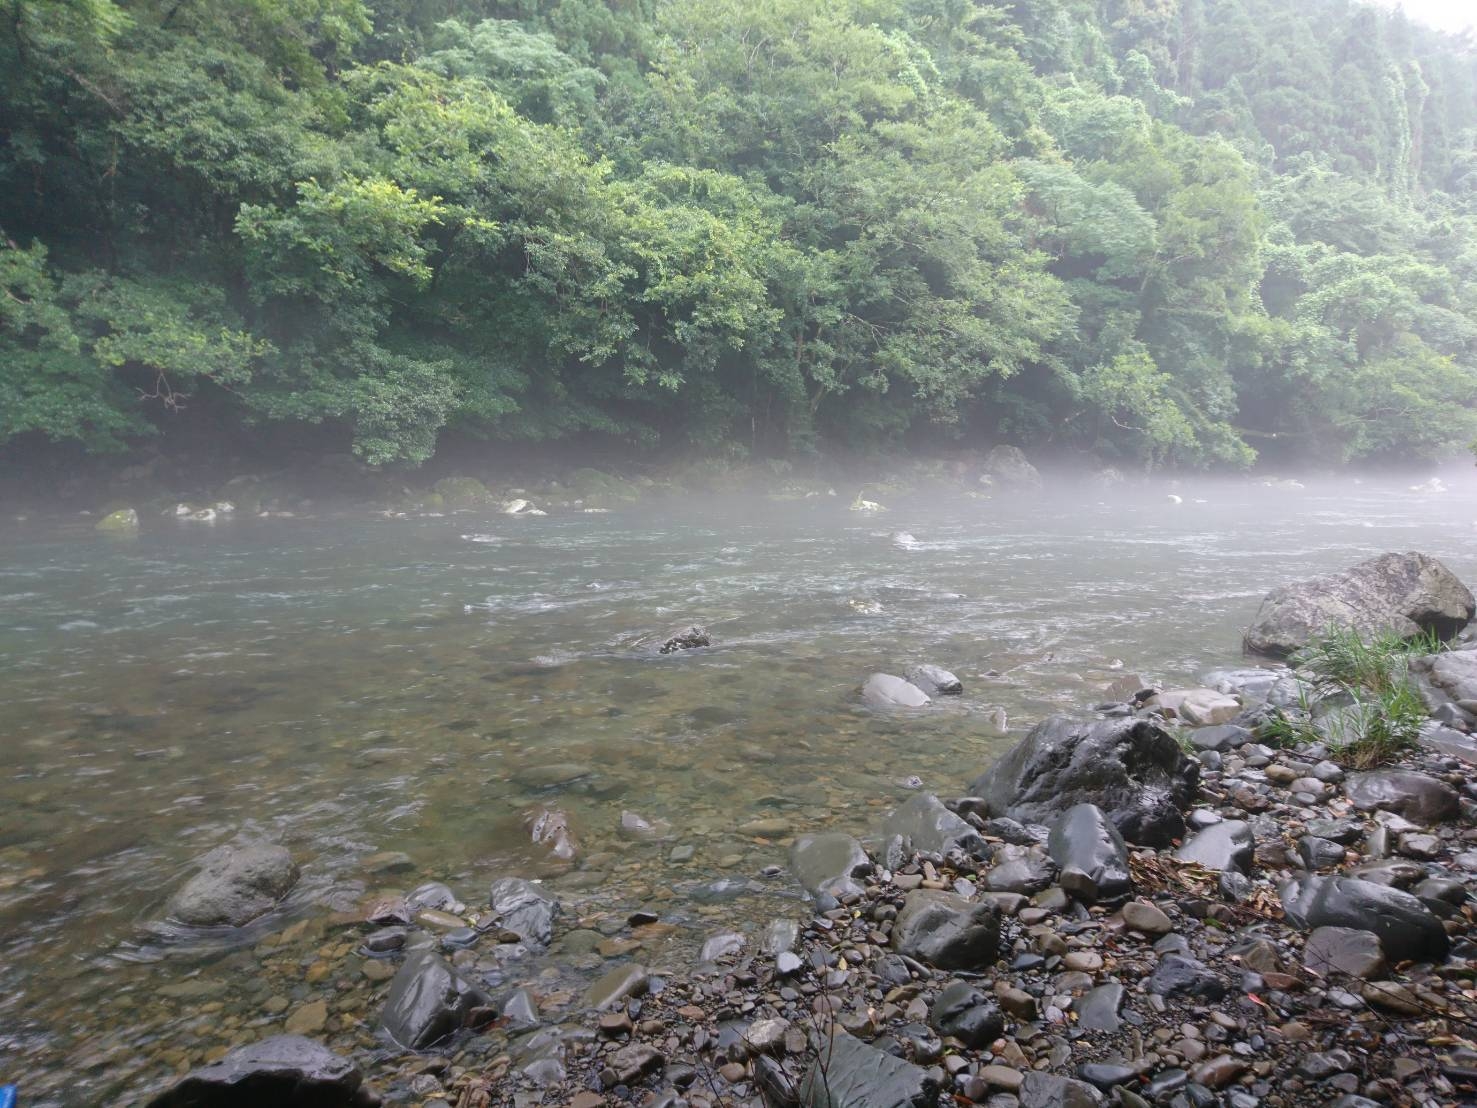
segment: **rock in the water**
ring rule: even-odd
[[[799,1090],[799,1099],[804,1108],[936,1108],[939,1097],[939,1081],[922,1068],[894,1057],[864,1043],[847,1033],[839,1031],[826,1037]]]
[[[1420,773],[1393,769],[1387,769],[1351,775],[1344,783],[1344,791],[1357,808],[1364,810],[1382,810],[1393,811],[1413,822],[1428,825],[1455,819],[1461,814],[1460,798],[1456,791],[1444,782]]]
[[[664,820],[649,820],[636,813],[629,811],[622,811],[619,826],[619,833],[621,838],[633,841],[660,841],[670,837],[672,833],[671,824]]]
[[[296,882],[300,872],[288,851],[279,845],[263,843],[232,843],[216,848],[203,857],[200,871],[170,899],[166,911],[170,918],[186,924],[198,926],[242,926],[270,911]]]
[[[1178,860],[1196,863],[1208,869],[1223,871],[1232,870],[1248,873],[1254,860],[1255,844],[1250,824],[1239,820],[1225,820],[1202,829],[1184,843],[1176,852]]]
[[[956,848],[980,859],[988,855],[988,847],[981,835],[961,817],[947,809],[937,797],[927,793],[919,793],[911,798],[890,815],[883,825],[883,838],[900,837],[906,850],[943,855]]]
[[[921,707],[930,703],[930,697],[919,687],[898,677],[882,673],[874,673],[868,677],[862,688],[862,699],[870,706],[876,708],[909,707]]]
[[[698,648],[711,646],[711,639],[705,629],[696,624],[686,629],[669,636],[658,649],[659,653],[665,655]]]
[[[372,1108],[380,1099],[364,1088],[362,1074],[354,1063],[314,1041],[295,1035],[280,1035],[237,1048],[218,1061],[190,1073],[170,1089],[149,1102],[147,1108],[259,1108],[264,1105],[285,1108]]]
[[[942,969],[967,971],[983,969],[996,961],[999,955],[1000,923],[998,906],[991,902],[972,903],[952,894],[936,890],[915,890],[908,895],[893,927],[892,942],[897,952]]]
[[[139,519],[136,510],[131,508],[127,508],[114,511],[105,516],[95,524],[95,530],[105,533],[122,534],[133,534],[139,529]]]
[[[1002,487],[1024,490],[1040,488],[1042,482],[1040,473],[1028,460],[1025,455],[1018,447],[1007,445],[998,445],[989,452],[984,463],[984,472],[996,484]]]
[[[577,843],[570,828],[568,814],[559,809],[539,807],[525,813],[524,824],[533,843],[547,848],[553,857],[566,861],[574,860],[578,851]]]
[[[1004,1031],[1004,1018],[998,1005],[983,993],[966,982],[956,981],[946,986],[939,995],[929,1013],[929,1025],[941,1035],[953,1037],[969,1048],[978,1049],[986,1046]]]
[[[1126,845],[1118,830],[1095,804],[1079,804],[1068,810],[1053,824],[1048,842],[1048,851],[1062,871],[1060,883],[1074,895],[1088,902],[1114,902],[1132,894],[1132,885]]]
[[[862,893],[864,886],[857,880],[874,871],[873,863],[857,840],[841,832],[824,832],[799,836],[792,845],[790,855],[791,869],[807,893],[818,900],[827,895],[837,900]]]
[[[1303,957],[1304,965],[1310,970],[1321,975],[1338,972],[1362,979],[1373,979],[1384,975],[1385,960],[1378,936],[1372,932],[1337,926],[1322,926],[1314,929],[1306,940]]]
[[[1442,960],[1449,951],[1450,941],[1439,919],[1415,896],[1394,888],[1355,878],[1332,876],[1308,876],[1288,883],[1281,889],[1281,898],[1287,920],[1304,931],[1327,926],[1370,931],[1376,935],[1387,957],[1396,961],[1415,960]]]
[[[1222,725],[1228,723],[1241,712],[1241,705],[1235,697],[1206,688],[1168,690],[1158,693],[1143,705],[1146,710],[1158,710],[1169,717],[1181,720],[1194,727]]]
[[[1422,553],[1387,553],[1340,572],[1275,588],[1264,600],[1252,627],[1245,633],[1244,646],[1251,653],[1283,657],[1303,647],[1330,628],[1351,629],[1364,636],[1392,633],[1408,638],[1429,630],[1445,637],[1457,632],[1470,621],[1477,606],[1470,590],[1441,562]]]
[[[924,664],[909,670],[906,676],[907,680],[930,696],[949,695],[960,695],[963,691],[962,681],[951,672],[932,664]]]
[[[489,902],[492,910],[499,917],[504,928],[517,934],[526,941],[545,946],[551,941],[554,921],[560,912],[559,903],[529,881],[517,878],[505,878],[497,881],[491,886]]]
[[[473,1009],[490,1005],[490,997],[462,977],[437,955],[429,950],[420,950],[410,954],[393,979],[381,1020],[384,1030],[401,1046],[416,1050],[426,1049],[445,1039],[464,1026]]]
[[[1127,841],[1150,846],[1165,846],[1185,833],[1183,813],[1198,793],[1199,764],[1185,755],[1170,734],[1150,720],[1126,718],[1087,722],[1052,716],[1036,726],[1028,735],[971,784],[969,793],[982,799],[986,816],[1008,816],[1024,823],[1048,823],[1078,803],[1096,803]]]

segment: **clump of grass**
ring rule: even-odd
[[[1309,697],[1304,696],[1300,718],[1294,719],[1284,714],[1265,727],[1264,739],[1280,746],[1309,742],[1324,742],[1335,760],[1351,768],[1365,769],[1389,763],[1416,747],[1428,714],[1424,704],[1409,675],[1409,660],[1442,649],[1440,639],[1432,634],[1405,639],[1390,633],[1366,638],[1350,628],[1325,632],[1292,659],[1319,699],[1343,695],[1351,702],[1313,722]]]

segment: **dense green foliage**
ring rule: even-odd
[[[114,449],[209,411],[236,424],[323,424],[371,463],[425,461],[445,430],[513,439],[597,434],[651,448],[720,447],[775,456],[824,449],[1007,441],[1084,450],[1127,464],[1244,466],[1269,447],[1327,459],[1434,456],[1477,436],[1477,56],[1471,46],[1344,0],[463,0],[5,0],[0,49],[0,443],[44,438]]]

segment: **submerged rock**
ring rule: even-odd
[[[695,624],[686,629],[675,633],[667,638],[658,649],[659,654],[668,655],[682,651],[711,646],[711,638],[705,629]]]
[[[1307,645],[1312,639],[1330,629],[1351,629],[1364,636],[1392,633],[1408,638],[1429,630],[1446,638],[1469,623],[1477,606],[1471,591],[1440,561],[1417,552],[1383,554],[1344,571],[1297,582],[1274,589],[1264,600],[1253,625],[1245,632],[1244,647],[1251,653],[1283,657]]]
[[[408,1049],[423,1050],[435,1045],[465,1026],[474,1009],[491,1005],[490,997],[465,979],[436,954],[428,950],[420,950],[409,955],[393,979],[381,1020],[382,1027],[395,1042]]]
[[[931,703],[930,698],[923,690],[907,681],[889,674],[875,673],[868,677],[862,688],[862,699],[870,706],[876,708],[907,707],[921,707]]]
[[[191,1072],[169,1090],[148,1102],[147,1108],[258,1108],[267,1104],[279,1108],[369,1108],[380,1103],[379,1098],[363,1087],[363,1078],[356,1064],[314,1041],[295,1035],[280,1035],[234,1049],[219,1061]]]
[[[862,893],[863,885],[857,880],[874,871],[873,863],[857,840],[841,832],[823,832],[799,836],[792,845],[790,853],[790,867],[805,891],[818,900],[828,896],[837,900]]]
[[[570,828],[567,814],[563,810],[539,807],[526,813],[523,821],[533,843],[547,848],[553,857],[566,861],[573,861],[578,851],[577,844]]]
[[[972,783],[968,792],[982,799],[987,816],[1006,816],[1024,823],[1049,823],[1079,803],[1096,804],[1126,840],[1143,845],[1163,846],[1184,835],[1183,811],[1198,793],[1199,764],[1185,755],[1171,735],[1150,720],[1125,718],[1086,722],[1058,716],[1046,719]]]
[[[299,870],[288,851],[280,845],[263,843],[232,843],[217,848],[201,858],[201,870],[169,900],[166,911],[170,918],[194,926],[242,926],[268,913],[291,889],[298,879]]]

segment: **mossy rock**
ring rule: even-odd
[[[571,472],[565,483],[565,492],[571,497],[607,505],[635,502],[641,498],[641,490],[632,482],[620,477],[590,468],[582,468]]]
[[[110,534],[129,534],[136,533],[139,527],[139,518],[136,510],[132,508],[124,508],[109,513],[95,525],[95,529],[100,532]]]
[[[448,477],[437,481],[433,486],[433,492],[441,497],[443,504],[450,506],[472,506],[488,504],[493,498],[484,484],[475,478],[465,477]]]

